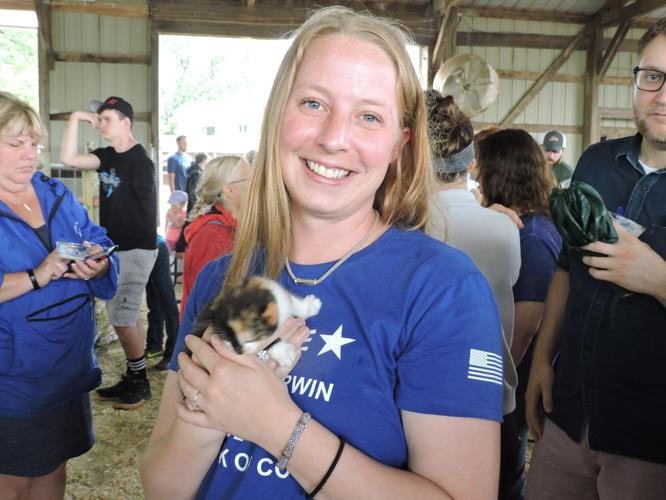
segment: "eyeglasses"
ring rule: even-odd
[[[245,177],[247,178],[244,178],[229,182],[226,184],[230,185],[242,182],[249,180],[249,178]]]
[[[662,89],[663,86],[666,79],[666,73],[655,69],[650,69],[635,67],[633,70],[635,84],[638,89],[643,91],[656,92]]]

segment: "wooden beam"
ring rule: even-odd
[[[634,120],[634,114],[633,109],[629,108],[610,108],[607,107],[598,109],[602,119],[613,119]]]
[[[428,64],[427,71],[427,87],[432,89],[432,87],[437,70],[430,64]],[[433,46],[427,46],[428,54],[428,61],[433,60]]]
[[[122,4],[106,2],[75,2],[64,0],[59,1],[55,0],[51,0],[51,7],[53,11],[64,12],[72,12],[87,13],[108,16],[136,17],[145,18],[149,16],[148,4]]]
[[[601,22],[603,26],[618,24],[624,21],[649,14],[653,11],[665,7],[664,0],[638,0],[626,6],[622,6],[622,2],[613,2],[610,6],[602,8],[601,15]]]
[[[520,115],[533,99],[559,70],[569,58],[574,51],[578,49],[589,32],[589,28],[585,26],[574,38],[569,44],[553,61],[543,74],[525,93],[500,122],[500,127],[505,127],[510,124]]]
[[[653,18],[643,17],[632,18],[632,28],[644,29],[648,29],[655,24],[656,19]]]
[[[87,53],[61,52],[55,52],[55,60],[59,62],[80,62],[99,63],[122,64],[136,64],[149,65],[151,62],[151,57],[148,55],[107,55]]]
[[[580,134],[582,131],[582,126],[576,125],[569,125],[546,123],[512,123],[510,128],[517,128],[525,130],[532,133],[544,133],[554,129],[559,130],[566,134]],[[490,127],[500,127],[499,123],[473,121],[472,123],[475,130],[481,130]]]
[[[39,20],[39,31],[37,53],[38,51],[38,72],[39,84],[38,88],[39,98],[39,114],[47,132],[44,145],[48,156],[51,152],[51,146],[50,121],[49,117],[50,109],[50,72],[54,64],[52,58],[52,53],[51,46],[44,46],[47,41],[50,43],[50,13],[47,13],[44,18]],[[48,25],[48,36],[45,32]],[[46,174],[50,175],[48,168]],[[48,6],[43,9],[48,11]]]
[[[292,20],[283,19],[267,18],[261,21],[226,17],[208,20],[183,20],[155,18],[154,22],[155,30],[160,33],[188,35],[249,37],[261,39],[280,39],[303,23],[307,13],[304,11],[292,10]],[[414,40],[418,45],[431,46],[435,43],[437,33],[435,21],[421,19],[411,21],[401,20],[402,23],[410,29],[414,36]],[[260,10],[257,5],[254,10]],[[298,17],[299,11],[302,17]]]
[[[635,135],[638,130],[634,127],[603,127],[601,130],[601,136],[608,139],[624,137]]]
[[[433,58],[431,62],[431,67],[436,71],[445,60],[455,54],[456,40],[456,33],[458,22],[458,12],[455,6],[457,2],[451,2],[445,11],[442,17],[441,26],[433,51]]]
[[[462,14],[471,17],[493,18],[517,20],[558,22],[570,24],[587,24],[592,16],[583,14],[560,12],[554,10],[538,9],[523,9],[461,6]]]
[[[616,31],[612,39],[606,49],[600,62],[597,75],[600,80],[605,76],[610,65],[626,35],[632,23],[631,19],[628,19],[621,22]]]
[[[575,37],[571,36],[553,35],[539,35],[524,33],[502,32],[481,32],[457,31],[457,46],[495,47],[520,48],[555,49],[563,49],[567,47]],[[625,40],[620,44],[619,51],[626,52],[636,52],[638,44],[638,40]],[[582,50],[586,49],[589,42],[586,38],[578,48]],[[611,43],[611,39],[604,39],[603,46],[606,47]]]
[[[150,41],[150,51],[151,63],[149,77],[149,101],[153,111],[150,116],[150,151],[154,156],[152,158],[155,164],[155,180],[157,187],[161,185],[162,170],[160,165],[159,150],[160,152],[159,129],[159,111],[160,107],[159,88],[159,33],[155,30],[152,16],[148,22]],[[160,188],[157,190],[158,206],[160,206]],[[149,5],[152,9],[155,0],[149,0]]]
[[[156,0],[149,10],[159,32],[185,34],[219,36],[250,36],[258,38],[279,38],[300,25],[314,8],[314,3],[309,0],[295,0],[287,4],[275,0],[255,1],[253,9],[246,8],[246,0],[241,2],[206,0],[191,2],[183,0]],[[422,0],[352,1],[346,0],[343,4],[366,8],[371,12],[396,19],[412,31],[418,44],[431,46],[437,36],[439,25],[437,18],[432,16],[431,0]],[[316,5],[327,5],[340,4],[339,0],[319,0]]]
[[[152,119],[152,112],[134,112],[134,121],[146,122],[150,123]],[[50,120],[55,121],[67,121],[72,112],[62,112],[60,113],[51,113],[49,116]]]
[[[521,80],[536,80],[541,77],[542,73],[538,72],[519,71],[509,70],[496,70],[496,71],[500,79]],[[560,74],[558,73],[551,78],[551,82],[576,83],[584,83],[585,79],[585,75],[580,75]],[[607,76],[601,80],[601,84],[616,85],[620,85],[629,86],[633,85],[633,77],[609,77]]]
[[[545,133],[553,129],[559,130],[565,134],[582,134],[583,126],[546,123],[513,123],[511,127],[525,130],[531,133]],[[635,127],[601,127],[600,132],[602,137],[612,138],[623,137],[634,135],[637,131]],[[472,121],[475,132],[490,127],[497,127],[499,124],[491,122],[484,122]]]
[[[599,142],[600,138],[600,130],[601,122],[598,103],[599,97],[599,72],[602,59],[602,46],[603,29],[601,23],[601,16],[597,15],[589,26],[591,38],[587,51],[586,74],[584,90],[583,117],[583,149],[594,143]]]
[[[52,43],[51,16],[50,6],[43,0],[34,0],[34,6],[38,21],[38,34],[42,49],[45,51],[48,70],[54,70],[54,55]]]
[[[34,0],[0,0],[0,9],[17,10],[24,10],[33,11],[35,8],[34,4]]]
[[[605,76],[602,80],[602,84],[608,85],[633,86],[633,77],[613,77]]]

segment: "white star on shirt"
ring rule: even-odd
[[[319,356],[331,350],[340,360],[341,358],[341,347],[345,345],[355,341],[355,339],[348,338],[342,337],[342,325],[340,325],[333,335],[320,334],[320,337],[324,340],[325,344],[316,356]]]

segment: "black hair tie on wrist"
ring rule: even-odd
[[[327,471],[319,483],[311,493],[307,494],[306,498],[310,499],[314,498],[315,495],[319,493],[331,475],[337,464],[340,458],[346,443],[344,439],[340,436],[338,436],[339,442],[339,446],[335,456],[332,462]]]
[[[32,268],[30,268],[26,271],[32,284],[34,290],[37,290],[41,288],[38,281]]]

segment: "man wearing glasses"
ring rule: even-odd
[[[666,19],[661,18],[639,41],[637,66],[634,70],[633,102],[634,118],[638,133],[632,137],[602,142],[586,149],[579,161],[572,180],[587,182],[598,190],[609,210],[636,222],[645,228],[640,235],[631,234],[616,224],[619,240],[614,244],[596,242],[584,248],[602,255],[579,258],[563,249],[547,298],[544,317],[539,330],[526,397],[528,423],[537,440],[527,481],[527,499],[663,499],[666,485],[666,364],[663,359],[666,349],[666,160]]]

